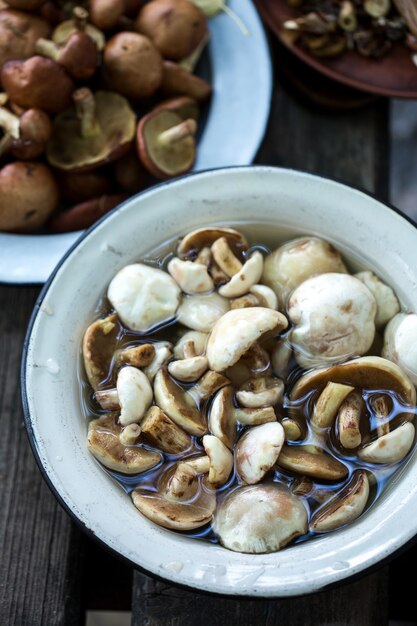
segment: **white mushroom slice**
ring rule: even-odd
[[[348,468],[339,461],[322,450],[317,451],[308,446],[292,446],[284,445],[278,458],[277,464],[278,466],[302,475],[331,481],[340,480],[346,477],[348,473]]]
[[[157,452],[148,450],[140,446],[124,445],[120,440],[122,433],[122,428],[117,422],[117,412],[91,421],[88,427],[88,447],[91,453],[104,465],[108,468],[126,474],[135,474],[143,472],[159,464],[162,459],[162,455]]]
[[[151,362],[143,371],[151,382],[153,381],[158,371],[163,367],[165,363],[171,359],[172,355],[172,345],[170,342],[162,341],[154,344],[155,354],[154,358]]]
[[[332,272],[341,273],[346,273],[347,270],[338,251],[326,241],[312,237],[301,237],[286,243],[266,257],[261,281],[273,289],[279,299],[280,307],[285,308],[289,296],[294,289],[307,279],[315,275]]]
[[[141,421],[152,402],[153,396],[152,388],[146,375],[140,370],[136,368],[128,366],[120,369],[117,379],[117,392],[121,409],[119,420],[121,425],[125,426],[129,424]]]
[[[253,379],[245,383],[236,394],[237,399],[240,405],[249,408],[256,408],[273,406],[282,401],[284,390],[284,383],[281,379],[275,378],[261,378],[257,379]]]
[[[157,406],[151,406],[147,412],[145,417],[141,423],[141,429],[146,439],[151,445],[164,451],[170,454],[177,454],[182,453],[191,448],[192,440],[190,436],[173,421]]]
[[[351,479],[341,491],[335,496],[329,500],[315,512],[310,521],[310,530],[314,532],[325,532],[337,529],[357,519],[362,513],[367,503],[369,495],[369,482],[366,472],[362,470],[357,470],[353,474]]]
[[[180,306],[179,305],[177,316],[178,322],[191,329],[202,332],[209,333],[217,322],[230,308],[230,303],[227,298],[224,298],[217,293],[210,293],[212,294],[188,295],[184,297]]]
[[[306,533],[308,526],[308,515],[301,498],[296,497],[285,487],[274,483],[248,486],[236,489],[227,495],[219,506],[214,516],[213,528],[223,546],[231,550],[244,553],[259,554],[278,551],[295,538]]]
[[[117,365],[129,365],[140,368],[149,366],[155,356],[155,349],[154,344],[146,343],[138,346],[123,349],[116,353],[116,359]]]
[[[192,342],[194,347],[194,356],[200,356],[205,354],[206,346],[209,334],[197,331],[187,331],[179,340],[176,344],[174,348],[174,355],[176,359],[183,359],[187,357],[184,353],[184,346],[190,342]]]
[[[268,308],[275,310],[279,309],[278,308],[278,299],[274,291],[269,287],[265,285],[259,284],[254,284],[250,289],[250,294],[252,294],[259,300],[259,305]]]
[[[202,264],[189,261],[185,261],[175,257],[168,263],[167,269],[173,278],[183,291],[188,294],[197,294],[212,291],[214,288],[214,284],[206,266]]]
[[[120,434],[119,439],[122,445],[132,445],[136,443],[141,433],[141,427],[137,424],[133,423],[123,428]]]
[[[226,237],[220,237],[212,244],[211,249],[212,254],[215,261],[220,268],[228,277],[232,277],[240,271],[242,267],[242,263],[240,261],[234,254],[230,247]]]
[[[243,234],[233,229],[225,228],[208,227],[195,230],[189,233],[182,239],[177,248],[177,252],[178,256],[184,257],[197,252],[206,247],[209,247],[218,239],[224,236],[234,252],[245,251],[248,247],[248,243]]]
[[[173,377],[182,382],[191,382],[195,381],[203,375],[208,370],[208,359],[204,356],[197,356],[189,358],[173,361],[168,365],[168,371]]]
[[[382,356],[392,361],[401,367],[410,378],[415,385],[417,385],[417,314],[413,313],[409,314],[403,313],[399,313],[389,322],[385,330]]]
[[[340,442],[345,449],[353,449],[357,447],[361,444],[362,438],[360,430],[360,420],[364,410],[364,402],[361,393],[358,391],[353,391],[344,401],[340,408],[337,419],[337,429]]]
[[[157,405],[179,426],[188,433],[193,435],[200,436],[204,435],[207,431],[207,427],[193,398],[190,393],[186,392],[171,379],[166,369],[162,368],[156,375],[154,383],[154,392]]]
[[[271,362],[273,371],[276,376],[283,378],[286,376],[289,363],[292,353],[292,348],[290,342],[284,339],[277,341],[271,352]]]
[[[104,390],[95,392],[94,397],[95,399],[100,405],[104,410],[112,410],[112,411],[120,409],[119,397],[118,394],[117,389],[111,389],[109,390]]]
[[[255,251],[252,255],[249,260],[246,261],[238,273],[233,275],[229,282],[219,288],[219,295],[230,298],[235,298],[243,295],[249,291],[251,287],[257,283],[261,278],[263,267],[263,256],[259,251]]]
[[[111,363],[116,348],[119,329],[117,322],[117,316],[113,314],[107,318],[95,321],[88,327],[84,335],[83,342],[83,356],[86,373],[89,381],[94,390],[97,390],[100,383],[108,376]]]
[[[156,326],[173,318],[179,305],[181,291],[177,284],[170,275],[161,270],[138,263],[126,266],[119,271],[110,283],[107,294],[110,301],[123,323],[130,329],[141,332],[146,332]]]
[[[295,350],[296,359],[300,366],[306,369],[355,356],[360,356],[367,352],[372,344],[375,332],[376,301],[367,287],[357,279],[347,274],[332,273],[318,275],[303,282],[291,295],[288,305],[288,314],[295,327],[291,330],[291,341]]]
[[[207,356],[209,361],[210,369],[220,372],[235,364],[252,345],[266,333],[272,331],[277,334],[288,326],[287,319],[281,313],[262,307],[252,307],[254,308],[240,309],[230,311],[224,314],[215,325],[207,343]]]
[[[375,324],[377,329],[383,328],[400,310],[400,305],[392,288],[384,283],[371,271],[365,271],[355,274],[355,277],[365,284],[374,296],[377,304],[377,311],[375,319]]]
[[[402,460],[407,454],[413,445],[415,433],[415,428],[410,422],[406,422],[394,430],[372,442],[359,450],[358,455],[361,460],[366,462],[380,464],[391,463],[395,463]]]
[[[275,465],[285,439],[283,427],[277,422],[265,424],[251,428],[241,437],[235,449],[236,465],[237,472],[242,480],[248,484],[254,484],[260,482],[268,471]]]
[[[315,405],[312,417],[311,418],[311,423],[319,428],[328,428],[333,424],[340,406],[349,394],[353,391],[354,387],[340,383],[336,383],[329,381],[321,393]]]

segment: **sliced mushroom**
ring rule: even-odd
[[[144,372],[150,381],[152,382],[160,369],[171,359],[172,355],[172,343],[165,341],[161,341],[153,344],[155,351],[155,355],[150,364],[146,368],[145,366]]]
[[[377,329],[383,328],[400,310],[400,304],[393,290],[379,279],[372,271],[365,271],[355,274],[355,277],[365,284],[367,288],[372,292],[377,304],[377,310],[375,320],[375,325]]]
[[[366,462],[380,464],[400,462],[407,454],[413,445],[415,433],[415,428],[410,422],[406,422],[387,434],[382,436],[363,447],[358,451],[358,455],[361,460]]]
[[[263,256],[259,251],[255,251],[249,259],[248,259],[237,273],[233,275],[229,282],[219,288],[219,294],[226,297],[235,298],[243,295],[249,291],[251,287],[257,283],[261,277],[263,268]]]
[[[176,496],[181,495],[184,483],[187,483],[187,478],[190,474],[190,469],[197,475],[208,474],[208,481],[212,487],[218,487],[222,486],[228,481],[233,469],[233,455],[227,447],[216,437],[212,435],[205,435],[202,440],[203,445],[206,455],[185,460],[179,463],[175,472],[171,480],[170,491]]]
[[[130,365],[134,367],[141,368],[149,366],[155,357],[156,353],[154,344],[146,343],[138,346],[129,347],[119,351],[116,355],[116,360],[118,365]]]
[[[207,431],[207,426],[204,422],[202,417],[192,396],[177,385],[170,377],[166,368],[161,368],[156,375],[154,383],[154,391],[156,403],[177,425],[184,429],[187,433],[198,436],[204,435]]]
[[[153,396],[152,388],[146,375],[140,370],[130,366],[126,366],[119,371],[117,379],[117,390],[121,411],[119,419],[121,424],[125,426],[132,423],[141,421],[152,402]]]
[[[225,298],[216,293],[207,294],[187,295],[183,299],[178,309],[177,316],[178,322],[189,328],[202,332],[210,332],[216,323],[230,308],[230,302]]]
[[[192,341],[193,345],[195,355],[200,356],[205,353],[208,338],[209,334],[197,331],[187,331],[180,339],[176,344],[174,348],[174,354],[175,358],[180,359],[185,359],[184,347]]]
[[[117,422],[117,412],[91,421],[88,428],[88,447],[91,453],[104,465],[108,468],[126,474],[135,474],[143,472],[159,464],[162,459],[162,455],[155,451],[151,451],[141,446],[124,445],[120,440],[122,432],[122,428]]]
[[[291,330],[291,341],[295,349],[296,359],[300,366],[306,369],[355,356],[360,356],[367,352],[372,344],[375,332],[376,301],[367,287],[357,279],[350,275],[338,273],[327,273],[310,278],[295,289],[288,302],[288,314],[295,327]]]
[[[188,294],[194,294],[208,292],[213,290],[214,284],[206,266],[202,264],[186,260],[185,261],[175,257],[168,263],[168,271],[184,292]]]
[[[178,454],[183,453],[191,448],[192,440],[190,436],[173,421],[157,406],[150,407],[141,423],[141,428],[145,438],[149,441],[150,445],[170,454]]]
[[[401,367],[414,383],[417,386],[417,314],[411,313],[412,314],[399,313],[389,322],[385,330],[382,356],[392,361]]]
[[[364,402],[361,393],[356,390],[349,394],[340,407],[337,419],[337,427],[338,435],[341,445],[346,449],[352,449],[356,448],[361,444],[362,438],[360,430],[360,420],[364,410]]]
[[[83,354],[84,364],[88,380],[94,390],[98,389],[100,383],[108,377],[111,362],[116,348],[119,331],[119,327],[117,323],[117,316],[113,314],[106,318],[93,322],[87,329],[84,335],[83,342]]]
[[[367,503],[369,495],[369,484],[366,472],[362,470],[358,470],[353,473],[352,477],[345,487],[315,512],[310,521],[310,530],[314,532],[325,532],[334,530],[351,522],[358,518],[362,513]]]
[[[311,418],[311,423],[319,428],[328,428],[333,424],[340,406],[346,398],[353,390],[354,388],[351,386],[339,383],[335,383],[330,381],[321,393],[315,405],[312,417]]]
[[[322,450],[318,451],[310,449],[310,446],[296,445],[289,446],[284,444],[278,458],[277,465],[282,468],[293,472],[315,478],[332,481],[340,480],[344,478],[348,475],[348,468],[339,461]]]
[[[185,476],[186,480],[181,495],[174,496],[170,488],[173,475],[176,469],[175,465],[164,472],[158,482],[157,490],[149,491],[137,489],[132,492],[132,499],[135,506],[142,514],[155,523],[166,528],[183,531],[198,528],[210,522],[216,506],[216,498],[215,491],[209,488],[205,481],[190,469],[190,473]]]
[[[308,522],[307,512],[301,499],[294,495],[284,486],[273,484],[263,484],[243,487],[236,489],[228,494],[220,504],[214,516],[213,529],[218,536],[221,544],[231,550],[245,553],[258,554],[274,552],[282,548],[295,538],[307,532]]]
[[[224,314],[214,326],[207,344],[207,355],[211,369],[220,372],[235,364],[240,358],[256,341],[269,332],[276,334],[287,327],[287,319],[281,313],[262,307],[254,307],[252,308],[232,310]]]
[[[281,379],[275,378],[258,378],[247,381],[237,392],[236,396],[240,405],[249,408],[257,408],[270,406],[274,406],[282,400],[284,391],[284,383]]]
[[[265,260],[262,282],[273,289],[279,299],[280,307],[285,307],[289,296],[294,289],[307,279],[315,275],[332,272],[339,272],[346,273],[347,271],[339,253],[332,245],[325,241],[314,237],[301,237],[286,243],[269,255]]]
[[[240,439],[235,449],[236,467],[238,473],[243,482],[250,484],[254,484],[259,482],[263,479],[265,475],[275,464],[285,440],[284,429],[278,422],[272,422],[250,428]]]
[[[210,247],[218,238],[225,237],[233,252],[239,255],[243,251],[248,250],[248,243],[244,235],[238,231],[228,228],[205,227],[192,231],[185,236],[180,242],[177,248],[177,252],[178,256],[187,258],[196,254],[202,249],[206,247]]]
[[[161,270],[138,263],[123,267],[115,276],[109,285],[107,295],[112,305],[125,325],[134,331],[146,332],[157,325],[167,321],[173,318],[178,307],[181,293],[179,287],[169,275]]]

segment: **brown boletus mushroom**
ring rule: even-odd
[[[153,111],[140,120],[137,130],[137,148],[141,161],[151,174],[160,179],[167,179],[185,173],[191,169],[195,161],[196,149],[195,137],[197,126],[194,119],[184,120],[174,112],[164,110],[157,112]]]
[[[2,106],[0,109],[0,127],[4,133],[0,143],[0,156],[7,153],[20,160],[34,159],[42,154],[45,150],[52,133],[52,125],[48,115],[39,109],[30,109],[24,112],[20,118],[14,115]]]
[[[119,32],[108,41],[104,51],[104,69],[112,87],[121,94],[131,99],[137,100],[147,98],[153,95],[160,86],[162,79],[162,57],[150,39],[143,35],[132,32]]]
[[[125,0],[89,0],[89,17],[92,24],[102,31],[110,31],[117,27],[120,19],[125,14]]]
[[[36,16],[13,10],[0,10],[0,69],[8,60],[17,60],[27,58],[35,54],[35,47],[37,40],[41,37],[47,38],[51,31],[49,24],[44,20]]]
[[[128,198],[127,194],[115,194],[113,195],[106,195],[86,201],[55,215],[49,223],[48,228],[52,233],[62,233],[85,229],[89,227],[104,215]]]
[[[73,18],[60,23],[55,29],[52,35],[52,39],[58,46],[65,44],[72,34],[76,32],[85,32],[95,43],[99,52],[104,49],[106,40],[104,34],[94,26],[88,22],[89,14],[87,10],[80,6],[73,7],[72,17]]]
[[[49,168],[45,164],[28,161],[24,162],[16,161],[4,166],[0,171],[0,231],[13,232],[33,232],[44,224],[53,212],[57,209],[59,201],[59,190],[55,180]]]
[[[204,13],[194,4],[186,0],[152,0],[142,8],[135,22],[135,30],[148,36],[154,43],[164,58],[178,61],[188,56],[198,45],[205,36],[207,31],[206,19]]]
[[[132,150],[114,163],[114,174],[116,181],[122,189],[132,194],[144,189],[148,184],[150,180],[150,175],[149,173],[140,161],[135,150]]]
[[[225,497],[218,507],[214,517],[213,528],[223,546],[231,550],[245,553],[256,554],[275,552],[282,548],[295,538],[306,533],[308,528],[308,517],[306,509],[301,498],[292,494],[288,488],[274,483],[245,486],[234,490]]]
[[[105,318],[97,320],[90,324],[85,332],[82,346],[84,365],[88,380],[93,389],[97,390],[102,382],[107,378],[113,356],[115,352],[120,328],[118,324],[117,316],[113,314]]]
[[[163,67],[161,89],[164,94],[168,96],[188,96],[200,102],[208,99],[211,96],[212,88],[209,82],[191,73],[177,63],[170,61],[163,61]]]
[[[154,109],[154,111],[167,110],[172,111],[180,116],[183,120],[190,119],[194,119],[198,122],[200,111],[199,106],[196,100],[187,96],[181,96],[179,97],[173,98],[166,100],[159,104]]]
[[[99,168],[101,169],[84,172],[59,172],[58,179],[60,190],[64,199],[70,202],[81,203],[93,199],[114,194],[115,191],[114,184],[106,168]]]
[[[10,99],[16,104],[24,109],[37,108],[52,114],[59,113],[69,106],[74,88],[74,83],[62,66],[50,59],[36,55],[26,60],[13,60],[6,62],[2,69],[1,80],[4,88]]]
[[[95,42],[84,32],[76,32],[71,35],[65,43],[59,46],[52,41],[42,38],[39,39],[36,45],[36,52],[55,61],[63,67],[75,80],[87,80],[95,74],[98,64],[98,51]]]
[[[74,106],[65,111],[55,118],[53,126],[53,135],[47,150],[47,156],[49,163],[58,169],[66,171],[79,171],[93,169],[118,158],[128,151],[135,134],[135,115],[126,99],[113,92],[98,91],[94,95],[89,88],[80,88],[73,93]]]

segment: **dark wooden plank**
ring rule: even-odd
[[[388,138],[388,106],[381,100],[364,109],[333,114],[321,111],[292,96],[278,84],[275,89],[270,120],[264,142],[256,162],[301,169],[338,178],[376,193],[382,198],[388,198],[389,143]],[[383,626],[388,623],[388,574],[385,568],[359,581],[327,592],[296,599],[265,601],[235,600],[210,597],[182,590],[154,580],[138,572],[134,573],[132,626],[178,626],[182,624],[206,624],[210,625],[238,624],[242,626],[255,624],[289,624],[293,626],[314,626],[333,624],[355,626]]]
[[[26,327],[38,290],[34,288],[0,287],[0,504],[0,625],[5,626],[77,626],[83,623],[83,613],[81,601],[83,541],[81,535],[52,495],[43,480],[34,460],[23,425],[20,403],[19,374],[21,351]]]

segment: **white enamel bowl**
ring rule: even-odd
[[[108,283],[118,270],[169,238],[208,224],[238,225],[249,221],[278,224],[288,233],[324,236],[350,257],[359,257],[392,285],[404,305],[417,311],[417,229],[401,215],[365,193],[333,181],[290,170],[255,167],[225,169],[196,174],[151,189],[131,199],[88,232],[63,259],[41,294],[28,331],[22,373],[26,425],[37,460],[48,483],[65,508],[90,534],[133,564],[170,581],[196,589],[241,596],[287,596],[312,592],[359,573],[383,560],[410,540],[417,531],[417,455],[412,455],[374,506],[352,525],[331,534],[272,554],[262,555],[241,554],[160,528],[143,517],[87,451],[86,440],[87,427],[81,410],[79,380],[81,338]]]

